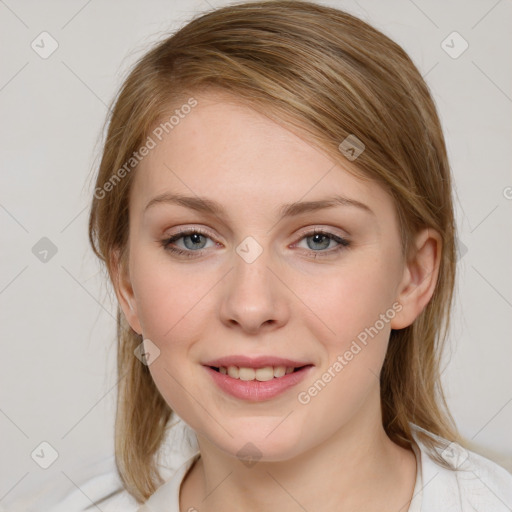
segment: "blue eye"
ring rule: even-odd
[[[209,239],[213,241],[209,234],[197,228],[195,228],[181,231],[170,237],[161,241],[161,244],[165,250],[180,256],[191,257],[201,256],[205,248],[206,241]],[[308,250],[314,258],[321,257],[326,257],[338,252],[345,248],[350,246],[350,242],[346,239],[321,229],[317,229],[302,236],[301,241],[306,239]],[[184,248],[176,247],[175,242],[183,239]],[[332,241],[338,244],[333,248],[329,248]],[[323,250],[328,248],[329,250]]]
[[[201,253],[202,249],[204,249],[204,239],[210,238],[207,233],[206,233],[196,228],[193,229],[182,231],[162,241],[162,245],[164,249],[173,253],[190,257],[196,256],[193,253]],[[181,239],[183,239],[186,250],[174,247],[172,244]],[[184,242],[188,240],[188,243]]]
[[[300,240],[305,240],[309,249],[316,253],[320,252],[323,253],[331,254],[349,246],[350,242],[346,239],[320,229],[316,229],[312,233],[308,233]],[[333,248],[331,248],[327,251],[324,250],[318,251],[314,249],[327,249],[334,240],[338,245]],[[318,257],[315,253],[314,257]]]

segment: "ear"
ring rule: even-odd
[[[411,325],[427,305],[433,295],[436,285],[439,272],[442,244],[442,239],[438,232],[430,228],[425,228],[416,235],[412,250],[404,269],[403,277],[398,289],[397,301],[402,305],[402,309],[397,313],[391,322],[391,329],[401,329]]]
[[[112,276],[113,286],[120,306],[128,323],[134,331],[140,335],[142,331],[138,316],[136,303],[132,286],[130,281],[128,265],[125,259],[120,258],[120,253],[118,248],[112,252],[111,259]]]

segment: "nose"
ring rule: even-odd
[[[237,254],[234,255],[234,266],[225,278],[225,286],[220,311],[222,321],[226,326],[231,328],[236,327],[249,334],[256,334],[262,331],[268,331],[282,327],[289,319],[289,304],[287,300],[286,287],[278,277],[279,271],[271,268],[272,262],[268,250],[264,250],[255,261],[249,263]]]

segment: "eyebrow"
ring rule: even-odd
[[[365,204],[357,200],[338,195],[321,200],[302,202],[296,202],[282,205],[279,209],[278,212],[282,218],[290,217],[338,206],[344,206],[355,207],[367,212],[375,216],[375,213]],[[224,210],[220,203],[207,198],[186,196],[179,194],[167,193],[163,193],[151,199],[144,208],[144,213],[151,207],[160,204],[176,204],[199,212],[221,216],[225,214]]]

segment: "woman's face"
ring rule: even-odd
[[[401,257],[399,228],[393,201],[383,188],[372,182],[362,182],[298,136],[247,107],[229,101],[229,97],[207,93],[195,96],[199,103],[147,155],[136,170],[130,201],[129,271],[118,296],[132,328],[143,335],[152,358],[159,351],[148,368],[160,392],[171,408],[197,432],[199,438],[230,454],[239,455],[251,449],[264,460],[285,460],[306,451],[344,429],[359,428],[369,418],[379,418],[379,376],[391,330],[404,324],[402,305],[396,300],[404,286],[405,267]],[[206,365],[231,355],[225,366],[242,366],[237,380]],[[308,367],[280,377],[285,371],[278,366]],[[172,194],[189,197],[180,204],[169,199]],[[198,232],[182,235],[165,247],[165,241],[184,231]],[[290,361],[254,361],[262,356]],[[319,207],[319,201],[333,201],[330,207]],[[256,372],[254,368],[271,365],[270,369]],[[335,203],[334,196],[345,198]],[[217,213],[209,211],[214,203]]]

